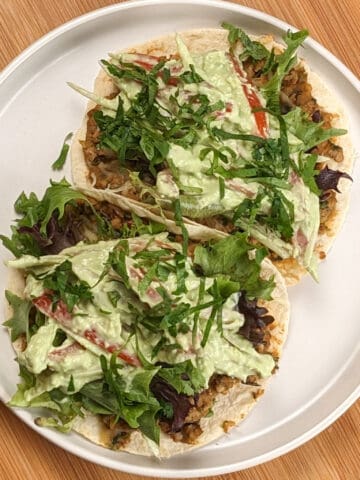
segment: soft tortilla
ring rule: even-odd
[[[340,193],[336,193],[336,203],[335,210],[326,224],[326,233],[320,235],[315,249],[319,258],[323,260],[329,250],[344,220],[348,207],[351,184],[348,180],[340,179],[339,186]],[[300,61],[301,65],[305,67],[314,97],[323,110],[333,114],[332,127],[348,129],[348,122],[342,106],[334,94],[328,88],[319,76],[310,70],[304,61]],[[200,29],[181,33],[182,38],[190,50],[195,53],[199,53],[212,50],[223,50],[228,48],[227,31],[218,29]],[[86,114],[83,123],[72,143],[72,169],[73,181],[80,189],[90,187],[92,183],[85,160],[80,142],[86,138],[87,116]],[[162,222],[166,224],[169,230],[178,233],[178,229],[173,221],[170,212],[161,213],[159,208],[128,200],[125,204],[120,195],[108,189],[106,198],[122,207],[136,210],[140,216],[145,215]],[[174,35],[170,35],[127,49],[128,53],[140,53],[152,55],[169,55],[177,52],[177,47]],[[326,162],[329,168],[340,169],[347,173],[351,173],[355,157],[349,134],[336,138],[336,143],[344,149],[344,160],[340,165],[330,159]],[[276,265],[285,277],[288,285],[296,284],[307,271],[293,258],[275,261]],[[186,218],[190,236],[195,239],[210,238],[218,239],[226,235],[214,229],[210,229],[191,220]],[[114,87],[112,81],[102,70],[95,81],[94,92],[102,96],[108,96],[114,92]],[[270,50],[273,46],[283,49],[281,45],[275,43],[272,37],[268,35],[257,38]],[[88,103],[87,112],[96,105],[92,102]]]
[[[226,395],[218,394],[213,409],[213,417],[203,418],[200,423],[203,432],[195,445],[178,442],[174,442],[171,437],[161,432],[159,448],[145,437],[138,431],[132,432],[129,442],[118,450],[131,453],[164,458],[189,451],[209,443],[224,435],[224,422],[232,422],[235,426],[248,414],[264,391],[265,386],[268,380],[259,379],[257,386],[247,385],[239,383],[232,387]],[[262,265],[262,278],[269,278],[274,275],[276,286],[273,292],[271,301],[258,303],[266,307],[275,320],[269,327],[270,339],[266,353],[271,353],[276,360],[281,356],[282,349],[287,335],[290,309],[286,287],[284,279],[269,260],[265,259]],[[89,413],[85,418],[76,418],[73,429],[77,432],[93,442],[107,448],[111,448],[111,441],[108,430],[98,416]],[[19,296],[23,295],[25,283],[23,274],[20,270],[10,269],[8,284],[8,289]],[[19,338],[13,345],[17,353],[24,350],[25,346],[23,338]],[[12,314],[11,308],[7,304],[6,318],[10,318]]]

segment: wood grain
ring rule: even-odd
[[[360,403],[359,401],[334,424],[314,439],[296,450],[270,462],[248,470],[214,478],[228,480],[281,479],[312,480],[360,480]],[[129,480],[135,476],[106,469],[80,459],[51,444],[18,420],[13,413],[0,403],[0,479],[5,480],[74,480],[78,479],[107,480]],[[360,0],[259,0],[243,1],[238,3],[267,12],[299,28],[308,28],[312,36],[343,61],[356,75],[360,77],[360,57],[358,44],[360,37]],[[34,41],[52,29],[73,18],[86,12],[115,3],[111,0],[58,0],[54,3],[47,0],[0,0],[0,69],[4,68],[6,64]]]

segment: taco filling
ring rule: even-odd
[[[104,202],[95,202],[74,190],[64,181],[50,185],[41,201],[34,195],[21,195],[16,203],[17,212],[22,214],[10,238],[2,237],[3,242],[18,257],[7,264],[23,273],[24,287],[5,293],[13,312],[7,323],[16,349],[22,382],[9,404],[20,407],[43,407],[51,414],[37,418],[37,425],[55,427],[62,431],[81,430],[91,416],[101,421],[101,436],[96,440],[110,448],[126,449],[136,431],[155,445],[161,445],[160,435],[165,435],[173,441],[201,446],[205,420],[212,416],[215,404],[241,383],[252,400],[263,392],[262,382],[272,375],[276,367],[286,329],[287,305],[286,293],[276,271],[264,257],[267,252],[250,244],[242,233],[213,244],[191,245],[194,255],[188,256],[186,238],[176,238],[167,232],[161,232],[163,226],[139,218]],[[279,325],[271,296],[280,298],[284,311]],[[231,416],[221,423],[225,432],[235,423]],[[282,330],[276,339],[272,330],[276,328]],[[73,239],[73,225],[78,237]],[[264,264],[269,271],[264,276]]]
[[[319,233],[326,231],[334,212],[335,194],[340,177],[350,178],[347,173],[328,167],[329,158],[341,165],[344,151],[332,139],[347,132],[342,129],[332,128],[333,118],[314,99],[304,66],[297,60],[296,51],[307,36],[307,32],[287,33],[284,39],[286,46],[282,51],[272,43],[266,48],[261,42],[251,40],[243,31],[231,25],[223,24],[228,31],[228,49],[193,53],[178,36],[176,40],[178,53],[164,58],[137,53],[121,53],[112,55],[110,61],[102,60],[102,66],[113,83],[113,93],[106,98],[73,86],[98,105],[88,112],[86,135],[82,143],[89,178],[96,188],[110,188],[120,194],[141,202],[159,206],[165,211],[172,211],[177,203],[185,217],[226,233],[245,232],[272,251],[272,259],[296,259],[299,264],[315,275],[318,255],[314,252]],[[329,174],[338,181],[329,182]]]

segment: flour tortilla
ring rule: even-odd
[[[325,258],[344,220],[348,208],[351,183],[348,179],[340,179],[339,184],[340,193],[336,193],[336,203],[335,210],[326,224],[326,233],[319,235],[315,250],[320,259]],[[308,80],[312,87],[313,96],[324,111],[333,114],[332,127],[348,129],[348,121],[340,102],[316,73],[312,72],[304,61],[300,60],[299,65],[304,67],[308,74]],[[192,53],[200,53],[213,50],[224,50],[228,49],[227,30],[217,29],[200,29],[181,33],[181,37]],[[90,187],[92,183],[86,163],[80,141],[85,140],[87,125],[87,115],[85,115],[82,125],[74,138],[72,145],[72,171],[73,181],[80,189]],[[126,200],[126,207],[122,196],[108,189],[105,194],[110,201],[124,208],[137,209],[137,213],[141,216],[145,215],[166,223],[168,230],[175,232],[179,231],[174,222],[172,213],[163,210],[163,214],[158,207],[152,207],[133,200]],[[129,53],[140,53],[158,56],[170,55],[178,52],[174,34],[153,40],[126,50]],[[342,147],[344,154],[344,161],[339,164],[329,158],[326,163],[329,168],[338,169],[350,174],[352,170],[355,157],[349,134],[335,138],[334,143]],[[276,265],[284,276],[288,285],[296,284],[307,271],[293,258],[275,261]],[[205,229],[210,230],[206,232],[207,238],[219,239],[226,234],[213,229],[209,229],[189,219],[184,219],[191,237],[199,240]],[[100,96],[109,96],[115,91],[111,78],[102,70],[96,79],[93,91]],[[256,38],[270,50],[273,46],[281,51],[284,47],[275,42],[272,36],[267,35]],[[87,112],[96,106],[91,100],[88,104]]]
[[[161,432],[159,448],[145,437],[138,431],[132,432],[128,443],[119,449],[130,453],[164,458],[189,451],[202,446],[224,435],[224,422],[234,422],[230,425],[236,425],[248,414],[264,391],[265,386],[268,380],[259,379],[256,386],[239,383],[234,386],[225,394],[218,394],[213,408],[213,416],[201,419],[200,424],[203,431],[196,444],[192,445],[173,441],[171,437]],[[266,353],[270,353],[276,361],[280,358],[285,340],[287,335],[290,309],[286,286],[283,278],[270,261],[266,258],[262,264],[261,278],[267,279],[274,276],[276,286],[272,294],[273,298],[271,301],[262,301],[258,304],[267,308],[269,314],[276,320],[268,326],[270,338]],[[77,418],[72,429],[91,441],[107,448],[112,448],[108,430],[98,416],[89,413],[85,418]],[[19,270],[9,269],[8,289],[19,296],[23,296],[25,282],[23,273]],[[17,353],[25,349],[25,340],[20,338],[13,345]],[[12,314],[12,308],[7,304],[6,318],[10,318]]]

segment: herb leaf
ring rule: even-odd
[[[273,75],[269,81],[262,89],[263,92],[267,100],[267,108],[280,115],[280,92],[282,81],[285,76],[297,62],[297,58],[295,53],[298,48],[308,36],[308,30],[302,30],[294,33],[289,30],[283,38],[287,46],[287,47],[281,54],[274,57],[274,64],[272,68]]]
[[[55,170],[61,170],[63,167],[65,163],[68,153],[70,147],[68,143],[67,142],[71,139],[73,134],[71,133],[67,134],[64,140],[59,156],[56,161],[52,164],[52,169]]]
[[[275,285],[273,278],[266,280],[260,278],[261,264],[261,257],[255,255],[255,258],[249,258],[249,252],[257,248],[246,241],[246,234],[236,234],[205,247],[201,246],[197,246],[195,250],[194,263],[200,267],[205,276],[221,276],[226,277],[239,284],[239,291],[244,289],[249,297],[271,299],[271,292]]]
[[[30,301],[21,298],[11,292],[7,290],[5,293],[6,298],[13,310],[13,314],[12,317],[2,324],[11,329],[11,341],[13,342],[23,334],[25,334],[28,339],[29,333],[29,316],[32,305]]]
[[[182,217],[180,199],[179,201],[178,199],[173,202],[173,206],[175,218],[176,225],[180,227],[181,229],[182,234],[183,238],[183,252],[184,256],[188,256],[187,255],[189,236],[187,229],[185,225]]]
[[[220,25],[229,31],[228,40],[232,50],[239,40],[242,44],[245,50],[240,54],[240,59],[244,59],[250,57],[256,60],[260,60],[269,58],[270,53],[262,43],[256,41],[252,41],[248,35],[244,31],[237,27],[225,22]]]
[[[70,313],[72,311],[75,305],[81,301],[90,301],[93,297],[90,287],[85,281],[78,279],[72,270],[71,261],[67,260],[55,268],[54,272],[44,277],[43,282],[44,288],[54,292],[53,300],[55,304],[61,299],[66,305]]]
[[[200,370],[195,367],[189,359],[187,361],[177,364],[171,367],[162,368],[158,371],[157,376],[162,378],[169,384],[174,387],[177,393],[182,393],[189,396],[199,392],[205,385],[205,380]]]
[[[344,135],[348,132],[343,129],[332,128],[324,129],[322,123],[317,123],[308,119],[306,114],[298,106],[282,117],[286,123],[288,130],[303,142],[302,150],[307,151],[321,143],[333,137]]]

